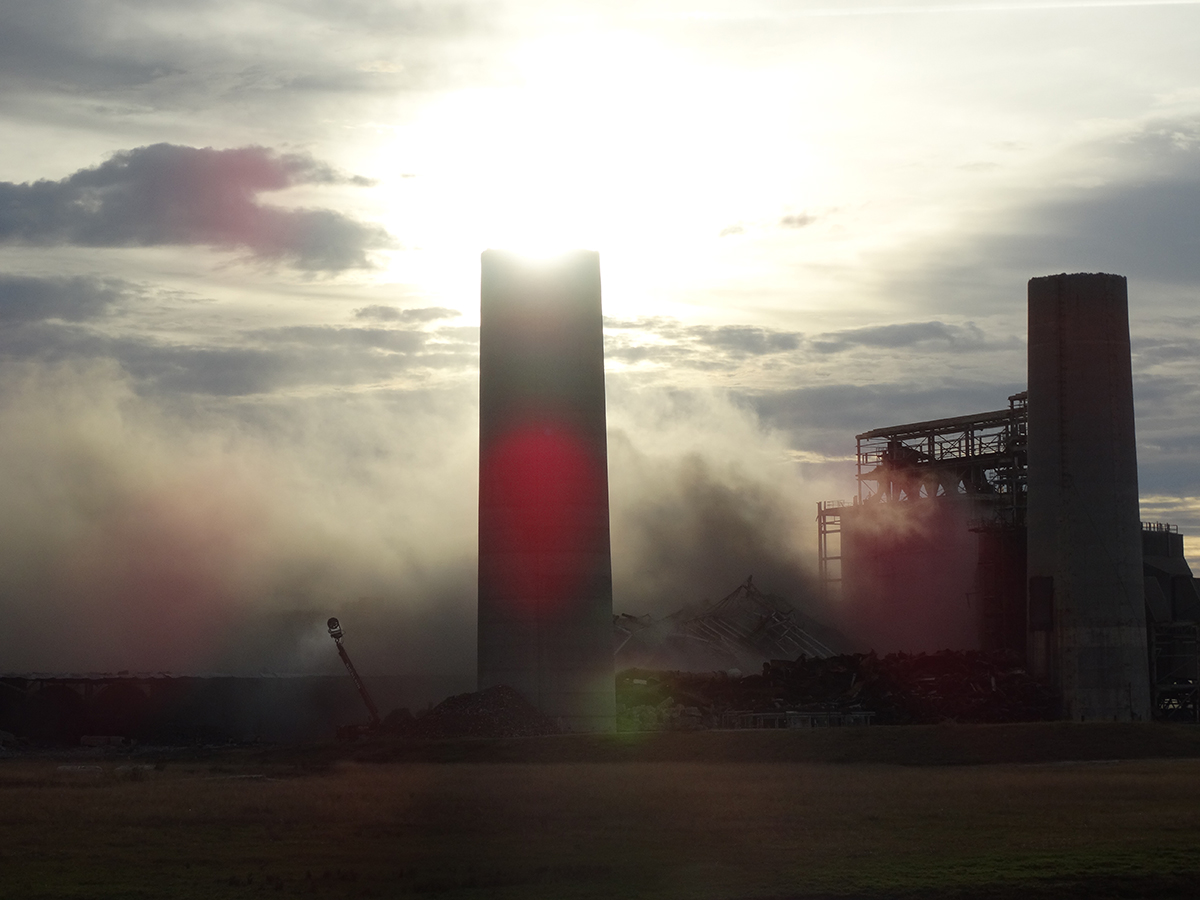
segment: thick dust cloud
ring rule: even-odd
[[[171,411],[136,394],[115,365],[52,368],[23,363],[4,367],[0,412],[0,601],[7,627],[0,634],[0,671],[165,671],[184,672],[337,671],[340,665],[322,626],[329,614],[343,615],[363,670],[391,674],[417,669],[444,673],[445,688],[467,689],[473,679],[474,492],[441,490],[436,486],[474,484],[473,423],[469,389],[461,397],[357,396],[252,401]]]
[[[231,398],[146,396],[113,364],[11,363],[0,374],[0,609],[7,626],[0,634],[0,672],[337,673],[341,667],[322,624],[330,614],[342,618],[351,655],[367,674],[397,676],[420,686],[408,701],[422,702],[474,687],[476,570],[477,390],[473,379],[434,388]],[[812,610],[812,506],[781,443],[761,429],[753,415],[715,394],[624,390],[618,382],[610,393],[610,486],[616,611],[661,615],[698,600],[720,598],[752,574],[761,588]]]
[[[763,430],[754,415],[717,392],[674,392],[623,390],[620,385],[611,393],[609,442],[615,611],[662,616],[696,601],[720,599],[752,575],[762,591],[782,596],[820,619],[815,582],[814,486],[801,481],[781,438]]]

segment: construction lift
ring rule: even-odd
[[[337,730],[339,738],[353,738],[378,733],[382,723],[376,706],[343,645],[344,632],[337,617],[330,617],[327,623],[328,633],[335,642],[338,653],[362,699],[367,708],[370,720],[366,726],[358,725],[345,726]]]

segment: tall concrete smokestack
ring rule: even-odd
[[[615,725],[611,579],[602,318],[598,253],[578,250],[550,262],[536,263],[491,249],[482,254],[480,360],[480,419],[478,673],[480,689],[506,683],[572,731],[612,731]]]
[[[1077,720],[1148,720],[1150,705],[1126,278],[1107,274],[1065,274],[1031,279],[1028,286],[1028,598],[1030,667],[1035,674],[1049,679],[1061,693],[1064,717]]]

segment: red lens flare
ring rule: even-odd
[[[486,510],[480,551],[503,557],[515,603],[527,608],[549,611],[570,597],[580,586],[590,567],[591,536],[598,523],[606,521],[605,473],[582,440],[560,425],[541,423],[520,427],[499,440],[481,462],[481,509]]]

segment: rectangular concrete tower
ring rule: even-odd
[[[1049,679],[1061,693],[1064,717],[1076,720],[1149,720],[1150,703],[1126,278],[1107,274],[1067,274],[1030,279],[1028,287],[1028,572],[1029,660],[1033,674]]]
[[[612,731],[615,725],[615,701],[603,339],[598,253],[580,250],[546,262],[533,262],[504,251],[484,251],[481,277],[478,664],[479,689],[504,684],[515,688],[539,709],[571,731]]]

